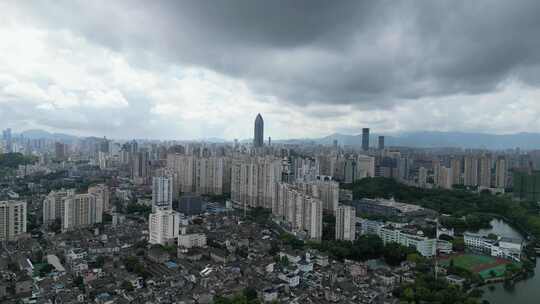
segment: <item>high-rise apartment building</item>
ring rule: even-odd
[[[22,235],[26,233],[27,223],[27,217],[26,213],[27,205],[25,201],[14,201],[10,200],[8,201],[0,201],[0,241],[11,241],[15,240]]]
[[[173,180],[167,177],[163,176],[157,176],[152,178],[152,207],[168,209],[172,209],[173,193]]]
[[[272,214],[284,221],[289,230],[301,237],[316,240],[320,240],[322,236],[322,224],[323,204],[321,200],[307,195],[293,185],[285,183],[277,183],[276,195],[274,203],[272,206]]]
[[[264,143],[264,122],[262,117],[260,113],[256,116],[254,127],[254,147],[258,148],[263,147]]]
[[[437,185],[442,188],[447,189],[452,189],[452,183],[453,181],[452,172],[451,168],[448,168],[443,166],[439,166],[439,170],[437,182]]]
[[[368,128],[363,128],[362,131],[362,149],[365,151],[369,150],[369,143],[370,129]]]
[[[496,159],[495,172],[495,187],[504,189],[507,185],[507,162],[505,158],[504,157],[500,157]]]
[[[57,219],[63,222],[64,212],[64,202],[65,198],[75,195],[75,189],[63,189],[55,191],[51,191],[46,197],[43,202],[43,225],[47,226],[53,223]]]
[[[90,226],[102,222],[103,206],[101,200],[96,199],[96,196],[91,194],[79,194],[71,196],[64,199],[64,216],[62,226],[63,231],[67,231]]]
[[[283,168],[281,159],[276,158],[269,156],[264,157],[247,157],[233,160],[231,174],[231,200],[238,205],[245,207],[262,207],[270,209],[275,195],[276,183],[281,181],[282,178]]]
[[[374,177],[375,175],[375,158],[370,156],[364,155],[358,155],[356,159],[357,169],[357,175],[356,180],[368,177]]]
[[[136,184],[145,184],[148,182],[148,178],[150,174],[149,163],[149,153],[146,149],[142,149],[138,152],[134,153],[133,161],[132,166],[132,178]]]
[[[338,206],[339,202],[339,183],[335,181],[329,180],[313,180],[315,181],[301,182],[294,183],[296,187],[306,194],[321,200],[323,204],[323,209],[325,212],[334,213]]]
[[[466,155],[464,158],[464,185],[467,186],[478,186],[478,180],[479,182],[478,173],[478,159],[476,156],[472,155]]]
[[[192,155],[172,154],[167,154],[167,167],[175,171],[177,175],[177,188],[182,192],[194,192],[200,194],[206,194],[221,195],[225,193],[230,193],[231,173],[231,158],[214,156],[202,157]]]
[[[427,180],[428,170],[424,167],[420,167],[418,171],[418,186],[422,188],[428,187],[427,186]]]
[[[12,139],[12,132],[10,128],[6,128],[8,129],[3,130],[3,138],[5,145],[5,151],[6,153],[10,153],[13,152]]]
[[[96,198],[99,202],[96,202],[100,205],[103,206],[103,211],[106,212],[110,212],[112,207],[111,208],[110,201],[110,191],[106,184],[98,184],[88,188],[88,193],[95,196]]]
[[[456,158],[452,158],[450,162],[450,166],[452,173],[452,183],[453,185],[457,185],[462,184],[461,177],[461,160]]]
[[[170,243],[176,243],[179,235],[180,217],[179,213],[175,211],[168,209],[155,209],[149,216],[149,244],[155,244],[166,245]]]
[[[491,157],[488,155],[484,155],[479,159],[480,172],[479,185],[483,187],[491,187],[492,166]]]
[[[356,237],[356,209],[351,206],[342,205],[337,208],[335,215],[336,218],[335,235],[336,240],[354,241]]]

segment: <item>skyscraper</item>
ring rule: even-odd
[[[256,116],[254,127],[254,147],[263,147],[264,143],[264,122],[262,117],[260,113]]]
[[[362,149],[365,151],[369,150],[369,137],[370,129],[368,128],[363,128],[362,131]]]
[[[13,152],[12,143],[12,133],[10,128],[8,128],[3,131],[3,138],[5,142],[5,149],[7,153]]]
[[[385,146],[385,137],[383,136],[379,136],[378,139],[378,149],[380,150],[384,150]]]

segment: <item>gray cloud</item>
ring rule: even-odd
[[[176,137],[198,137],[221,136],[230,138],[249,136],[243,129],[253,119],[243,117],[251,112],[267,111],[273,120],[277,137],[322,135],[341,130],[353,132],[366,124],[382,131],[430,129],[489,131],[538,130],[534,122],[540,110],[534,105],[540,85],[540,1],[317,1],[264,1],[242,0],[220,1],[17,1],[0,3],[18,14],[14,25],[45,31],[46,37],[39,36],[46,59],[26,54],[31,64],[25,69],[9,65],[9,58],[18,58],[16,52],[0,63],[0,99],[5,98],[0,113],[2,119],[19,121],[19,126],[42,125],[57,129],[67,128],[83,133],[95,132],[123,136],[137,136]],[[92,106],[96,101],[87,101],[88,96],[109,96],[112,104],[125,97],[126,107],[113,107],[105,103]],[[510,114],[500,116],[491,109],[503,106]],[[182,80],[184,69],[202,69],[201,76],[192,71]],[[497,115],[491,126],[484,119]],[[291,120],[299,126],[295,129],[288,127]],[[516,110],[527,107],[531,114]],[[58,69],[55,62],[65,56]],[[211,76],[206,71],[216,71],[218,76]],[[46,109],[58,105],[55,111]],[[222,111],[214,115],[210,110]]]
[[[68,1],[44,2],[42,6],[33,6],[36,15],[57,26],[79,31],[87,38],[121,51],[143,54],[149,51],[172,62],[201,66],[245,80],[253,89],[262,94],[275,95],[290,102],[309,103],[350,103],[373,107],[391,106],[394,100],[461,93],[474,94],[492,91],[501,81],[513,76],[527,83],[538,84],[538,73],[525,70],[527,66],[540,64],[540,40],[535,38],[540,31],[540,3],[536,1],[420,1],[416,2],[376,1],[240,1],[125,1],[109,2]]]

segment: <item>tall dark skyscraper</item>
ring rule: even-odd
[[[254,147],[263,147],[264,143],[264,122],[262,117],[259,112],[255,120],[254,129]]]
[[[384,150],[385,146],[385,137],[383,136],[379,136],[378,139],[378,149],[380,150]]]
[[[368,128],[363,128],[362,131],[362,149],[365,151],[369,150],[369,137],[370,129]]]

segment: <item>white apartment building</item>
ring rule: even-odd
[[[180,215],[178,212],[168,209],[157,209],[149,215],[149,244],[156,244],[165,245],[176,239],[179,235]]]
[[[336,240],[353,241],[356,239],[356,209],[351,206],[342,205],[337,208],[335,215],[336,219],[335,236]]]
[[[103,209],[102,200],[98,200],[95,195],[89,194],[76,194],[68,197],[64,199],[64,215],[62,223],[62,230],[67,231],[79,228],[91,226],[91,225],[102,222]]]
[[[361,179],[367,177],[374,177],[375,175],[375,158],[370,156],[364,155],[358,155],[356,160],[357,170],[356,179]]]
[[[337,208],[339,204],[339,183],[335,181],[329,180],[315,180],[307,182],[298,182],[294,184],[306,194],[319,199],[323,202],[323,207],[324,211],[334,213]]]
[[[101,201],[97,204],[99,204],[103,206],[103,211],[105,212],[109,212],[111,211],[110,198],[110,191],[108,187],[104,184],[99,184],[88,188],[88,193],[93,195],[96,196],[96,200]]]
[[[177,184],[179,190],[183,192],[194,192],[200,194],[208,194],[221,195],[230,191],[231,175],[230,171],[231,167],[231,159],[227,157],[215,157],[217,156],[201,157],[192,155],[174,154],[167,154],[167,167],[172,169],[176,172],[178,177]]]
[[[287,225],[293,233],[305,235],[308,239],[320,240],[322,236],[322,217],[323,205],[321,200],[307,195],[290,184],[284,183],[276,183],[277,189],[274,203],[272,207],[272,212],[275,217],[286,222]]]
[[[261,207],[271,209],[275,199],[276,189],[276,183],[280,181],[283,170],[281,160],[270,156],[264,157],[249,157],[233,160],[231,174],[231,200],[236,204],[242,207]]]
[[[26,213],[27,205],[25,201],[16,201],[11,200],[7,201],[0,201],[0,241],[11,241],[15,240],[20,236],[26,233],[27,217]]]
[[[64,214],[64,199],[75,194],[75,189],[62,189],[57,191],[51,191],[47,196],[43,202],[43,221],[44,225],[49,225],[57,219],[63,220]]]

